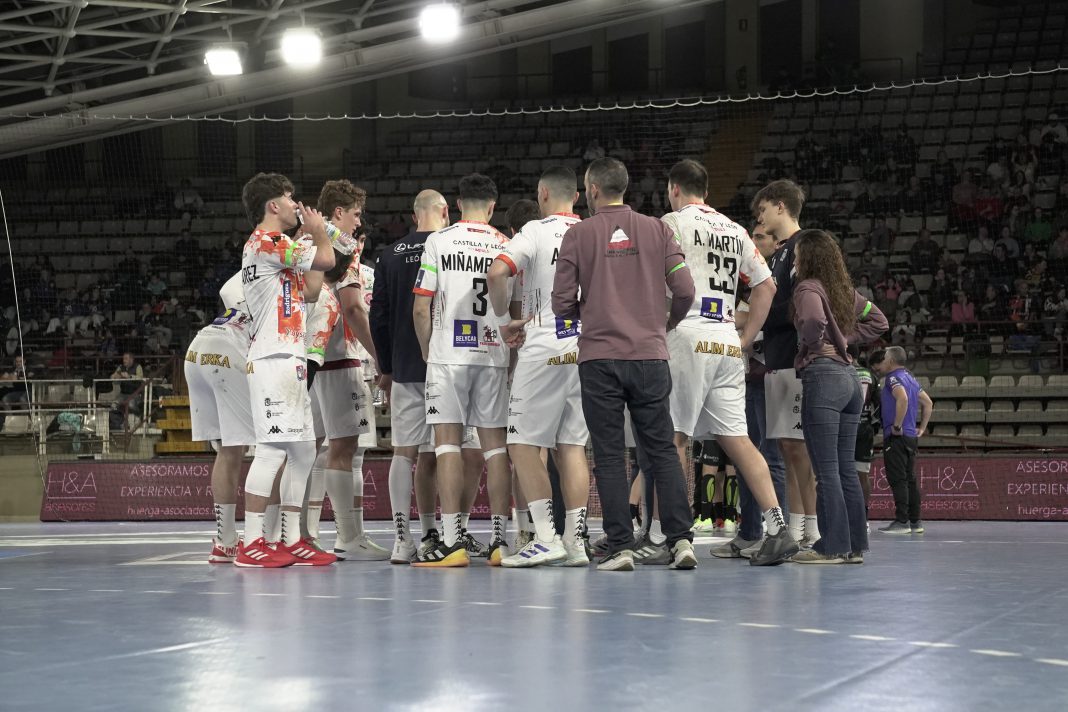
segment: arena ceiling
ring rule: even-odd
[[[429,46],[419,37],[418,14],[431,0],[6,0],[0,4],[0,118],[0,158],[88,138],[71,117],[87,111],[107,115],[200,115],[236,110],[269,101],[404,72],[422,67],[645,18],[673,10],[706,5],[720,0],[466,0],[462,2],[463,26],[459,39],[446,46]],[[323,61],[315,70],[297,70],[284,65],[277,46],[284,30],[302,25],[317,28],[323,38]],[[234,77],[212,77],[203,62],[204,51],[219,43],[236,44],[245,52],[245,74]],[[66,114],[66,122],[38,117]]]

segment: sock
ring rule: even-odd
[[[817,516],[813,515],[804,515],[804,536],[811,541],[816,541],[820,539],[820,535],[817,520]]]
[[[714,520],[718,521],[724,519],[724,514],[725,514],[723,502],[713,502],[712,505],[713,516]]]
[[[325,488],[329,496],[334,513],[334,518],[338,540],[349,542],[357,536],[356,529],[353,519],[351,504],[353,499],[352,485],[353,481],[351,471],[339,469],[326,469],[324,473]]]
[[[389,493],[391,507],[397,538],[411,539],[410,524],[410,513],[413,482],[413,462],[410,458],[394,456],[390,463],[389,474]]]
[[[651,520],[651,524],[649,530],[649,538],[652,543],[657,545],[662,544],[666,541],[666,537],[663,533],[661,527],[661,521],[655,518]]]
[[[461,514],[461,525],[464,530],[467,530],[469,523],[470,515],[469,511]]]
[[[564,541],[569,543],[576,544],[580,542],[581,538],[585,533],[585,523],[587,512],[586,507],[566,511],[564,534]]]
[[[363,536],[365,532],[364,527],[364,510],[362,506],[360,507],[352,507],[351,512],[355,533],[355,537]]]
[[[715,483],[714,475],[702,475],[700,487],[702,495],[700,502],[700,515],[702,519],[713,519],[713,504],[711,500],[714,493]]]
[[[283,510],[281,513],[281,534],[283,543],[287,546],[291,546],[300,540],[300,511],[296,512]]]
[[[552,541],[555,535],[555,527],[552,516],[553,504],[551,499],[543,499],[529,502],[529,512],[533,520],[533,525],[538,542],[548,542]]]
[[[281,529],[280,508],[280,504],[269,504],[266,508],[262,529],[266,541],[273,543],[280,541],[281,537]]]
[[[642,529],[642,519],[639,505],[635,504],[630,504],[630,511],[633,524],[631,525],[636,529]]]
[[[492,533],[491,544],[499,542],[504,542],[507,532],[507,515],[497,515],[495,514],[491,516],[492,524]]]
[[[432,512],[428,514],[420,514],[419,516],[422,535],[426,536],[430,530],[438,530],[435,513]]]
[[[785,524],[783,521],[782,512],[779,507],[775,507],[763,512],[763,519],[766,526],[768,536],[776,536]],[[795,515],[791,514],[791,518]]]
[[[442,513],[442,533],[446,546],[454,546],[461,535],[463,527],[462,520],[462,515],[458,513],[452,514]]]
[[[313,505],[309,503],[306,508],[306,519],[304,519],[305,531],[308,536],[314,539],[318,539],[319,535],[321,514],[323,508],[322,505]]]
[[[789,532],[791,536],[795,541],[799,541],[802,539],[804,531],[804,514],[789,512]],[[769,534],[771,534],[770,529],[769,530]]]
[[[518,532],[536,531],[536,529],[532,529],[530,510],[526,509],[516,509],[516,515],[515,519]],[[527,505],[532,508],[535,504],[531,502]]]
[[[359,447],[353,457],[351,467],[354,495],[362,498],[364,489],[364,471],[363,467],[366,448]]]
[[[246,510],[244,524],[244,535],[243,539],[246,546],[254,541],[264,536],[264,513],[257,513]]]
[[[236,528],[236,504],[215,504],[215,512],[217,527],[217,538],[220,544],[224,546],[233,546],[236,542],[238,538]]]

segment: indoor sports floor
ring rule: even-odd
[[[892,539],[876,534],[865,566],[785,566],[764,569],[708,557],[710,538],[699,539],[700,567],[693,573],[648,566],[632,574],[568,569],[505,571],[477,563],[467,570],[420,570],[380,563],[342,563],[325,569],[246,570],[203,563],[212,529],[202,523],[0,525],[0,710],[434,710],[607,710],[620,708],[718,710],[969,710],[1013,708],[1031,711],[1068,709],[1068,524],[929,522],[926,536]],[[374,523],[376,538],[386,546],[392,539],[384,523]]]

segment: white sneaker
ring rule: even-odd
[[[416,553],[416,546],[412,540],[405,538],[396,538],[392,553],[390,557],[391,564],[409,564],[414,560]]]
[[[723,529],[724,534],[733,536],[737,530],[737,525],[735,521],[727,518],[724,522]]]
[[[523,549],[529,543],[535,540],[535,533],[522,530],[517,533],[514,544],[514,547],[517,551]]]
[[[390,552],[372,541],[367,535],[363,534],[349,541],[338,540],[335,544],[334,553],[339,560],[372,561],[382,561],[390,559]]]
[[[812,538],[806,533],[799,542],[799,546],[802,551],[806,551],[812,549],[815,543],[819,541],[819,537]]]
[[[631,572],[635,570],[634,553],[632,550],[626,549],[615,553],[602,560],[597,566],[597,571],[624,571]]]
[[[529,542],[515,554],[502,558],[501,566],[507,568],[525,568],[556,563],[568,559],[568,553],[563,544],[561,537],[555,535],[550,542],[542,542],[536,539]]]
[[[584,543],[582,539],[576,539],[570,543],[566,540],[562,541],[567,554],[566,558],[553,564],[554,566],[573,567],[584,567],[589,565],[590,561]]]

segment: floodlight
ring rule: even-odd
[[[281,40],[281,50],[284,61],[291,66],[298,67],[310,67],[318,65],[322,56],[322,43],[319,34],[313,29],[301,27],[286,30]]]
[[[205,62],[213,76],[230,76],[239,75],[243,72],[240,54],[236,48],[223,46],[210,48],[205,54]]]
[[[440,2],[425,7],[420,16],[419,25],[423,38],[430,42],[441,43],[454,40],[459,35],[461,16],[459,7],[455,4],[444,2]]]

